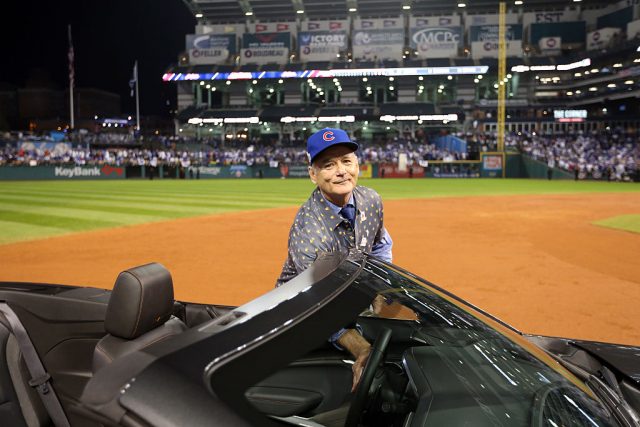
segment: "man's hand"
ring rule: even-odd
[[[360,380],[371,350],[371,346],[362,335],[353,329],[349,329],[337,340],[338,344],[349,351],[355,359],[355,361],[352,367],[353,377],[352,387],[351,391],[354,392]]]

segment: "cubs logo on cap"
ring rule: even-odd
[[[335,138],[333,131],[325,131],[324,133],[323,131],[322,137],[324,141],[333,141]]]
[[[343,129],[325,128],[310,136],[307,142],[307,152],[310,162],[313,162],[314,158],[323,151],[332,146],[340,144],[348,146],[354,150],[354,151],[358,149],[358,144],[352,141],[347,133]]]

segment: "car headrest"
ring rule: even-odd
[[[108,304],[105,321],[105,329],[110,334],[125,339],[133,339],[165,323],[171,316],[173,309],[174,299],[172,278],[168,270],[159,263],[151,263],[122,271],[117,278]]]

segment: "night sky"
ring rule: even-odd
[[[129,84],[135,59],[139,60],[141,115],[157,115],[168,116],[169,110],[175,108],[175,86],[162,82],[162,75],[168,65],[176,63],[178,54],[184,50],[185,34],[194,32],[195,19],[182,0],[115,0],[97,1],[93,0],[33,1],[3,1],[1,16],[3,23],[0,27],[0,84],[9,83],[20,88],[31,85],[52,87],[62,89],[68,87],[68,51],[67,26],[71,23],[75,56],[75,71],[76,87],[92,87],[116,93],[121,96],[123,114],[135,113],[135,98],[131,98]]]

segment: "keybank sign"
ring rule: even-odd
[[[411,46],[420,56],[433,58],[438,57],[448,57],[458,55],[458,50],[462,36],[462,27],[457,26],[453,27],[441,27],[411,28]]]
[[[96,167],[55,167],[54,172],[55,177],[71,178],[82,177],[99,177],[101,174],[100,168]]]

